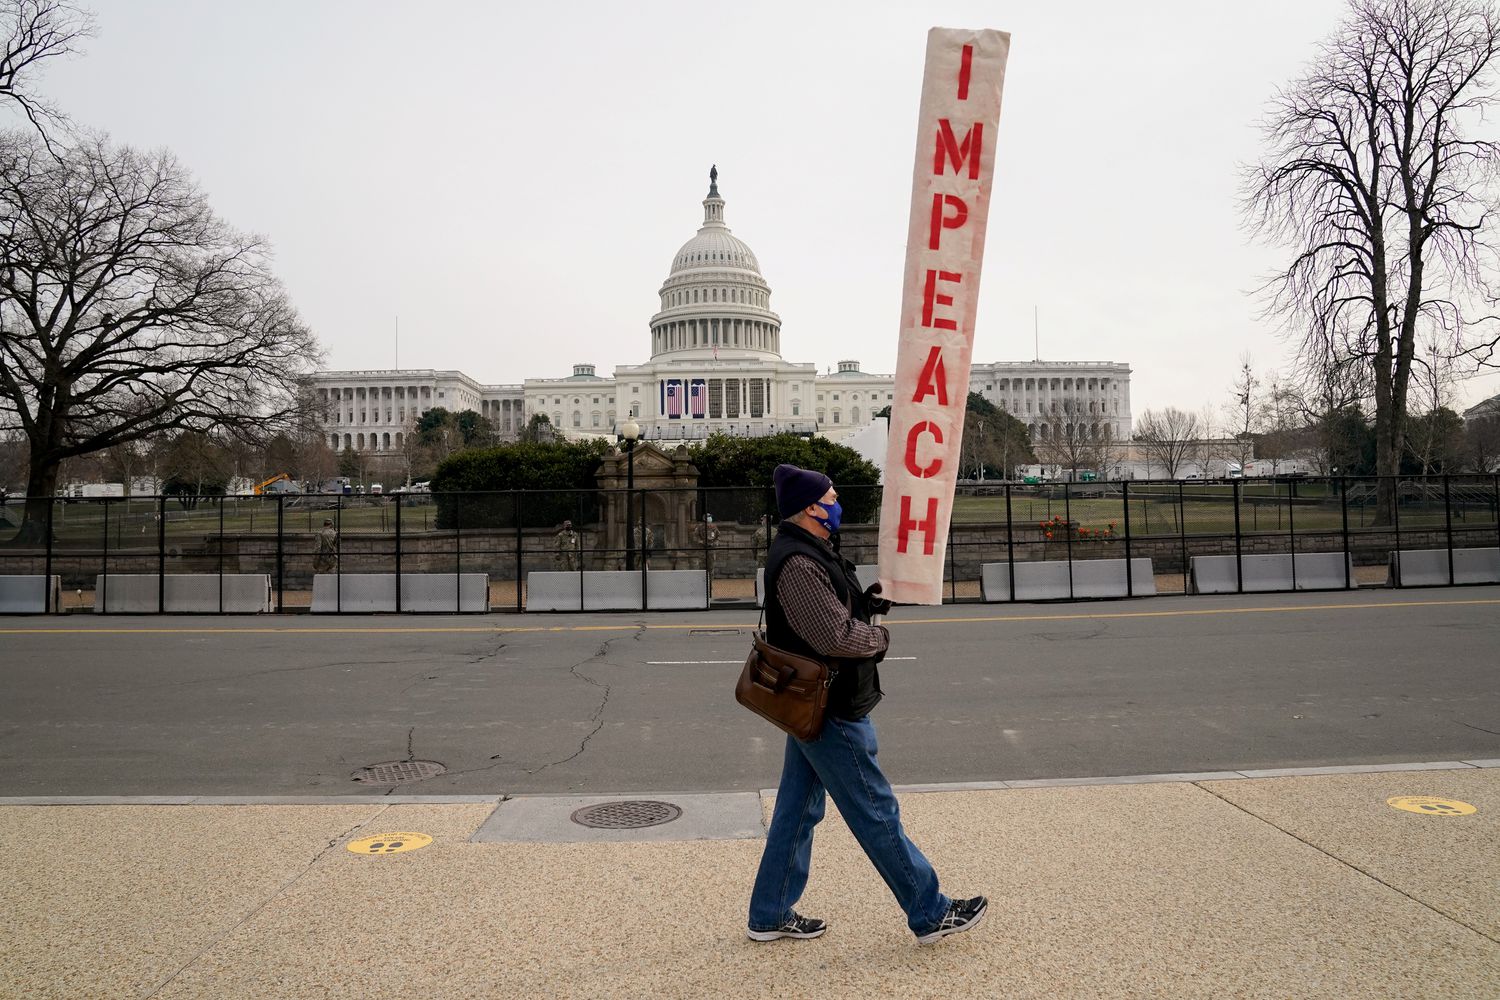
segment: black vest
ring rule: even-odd
[[[792,555],[803,555],[813,559],[825,569],[838,599],[860,621],[869,623],[870,616],[854,565],[834,552],[822,541],[790,521],[781,521],[769,549],[765,574],[765,609],[767,624],[767,639],[772,645],[790,652],[825,660],[839,672],[829,690],[828,714],[845,719],[859,719],[868,714],[882,698],[877,666],[873,658],[856,659],[836,657],[824,657],[794,632],[780,604],[777,587],[782,566]]]

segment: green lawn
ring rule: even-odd
[[[128,548],[155,547],[159,506],[154,500],[120,500],[106,505],[95,503],[58,503],[54,508],[54,533],[58,544],[97,545],[101,541],[107,518],[110,545]],[[283,529],[288,533],[316,532],[325,517],[336,517],[342,534],[392,532],[395,524],[395,504],[354,497],[338,514],[331,508],[288,502],[283,513]],[[223,503],[222,522],[225,534],[261,534],[274,536],[277,529],[277,507],[275,498],[229,498]],[[165,506],[166,520],[165,536],[168,540],[197,539],[220,531],[220,508],[206,503],[188,511],[170,499]],[[436,505],[422,502],[402,509],[402,532],[431,530],[436,517]]]

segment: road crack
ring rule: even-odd
[[[1471,729],[1493,735],[1500,736],[1500,731],[1492,730],[1470,724],[1461,720],[1457,720],[1459,724]]]
[[[608,655],[610,644],[627,636],[620,636],[604,640],[590,657],[571,666],[568,670],[572,675],[602,691],[600,702],[588,719],[595,725],[581,740],[578,749],[566,757],[545,763],[533,769],[526,769],[524,773],[531,776],[549,768],[567,763],[581,756],[585,751],[590,741],[602,728],[604,724],[603,716],[609,700],[611,687],[588,675],[580,672],[579,668],[593,662],[601,660]],[[637,631],[630,636],[639,641],[644,631],[644,626],[637,626]]]

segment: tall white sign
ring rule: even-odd
[[[933,28],[928,35],[913,183],[904,288],[879,537],[879,568],[884,597],[899,603],[941,604],[943,564],[956,484],[969,380],[980,277],[994,168],[995,143],[1010,36],[1000,31]]]

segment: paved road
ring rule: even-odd
[[[782,753],[779,734],[735,705],[730,692],[755,618],[744,611],[670,615],[423,617],[0,619],[0,795],[368,794],[349,775],[362,765],[411,757],[441,761],[451,773],[401,789],[405,793],[456,793],[750,789],[774,785]],[[886,769],[900,783],[1107,775],[1375,762],[1500,758],[1500,587],[1340,594],[1178,598],[1057,606],[909,608],[893,616],[894,657],[881,671],[887,699],[876,711]]]

